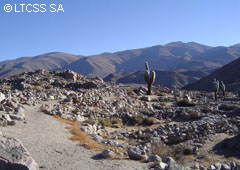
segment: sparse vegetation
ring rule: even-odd
[[[220,81],[216,80],[216,78],[214,78],[213,85],[213,86],[215,97],[216,102],[218,99],[217,95],[219,88],[219,82]]]
[[[153,117],[149,117],[149,118],[144,119],[142,123],[143,125],[147,125],[151,126],[151,125],[159,123],[158,122],[158,120],[157,119]]]
[[[35,86],[34,85],[33,90],[40,91],[42,90],[41,86]]]
[[[133,125],[138,125],[142,124],[142,123],[144,120],[144,116],[141,114],[137,114],[139,115],[134,114],[133,116],[128,118],[130,124]]]
[[[159,122],[158,121],[157,119],[153,117],[149,117],[145,118],[144,115],[141,114],[137,115],[136,114],[131,117],[129,117],[129,124],[132,125],[145,125],[150,126]]]
[[[98,149],[105,148],[105,146],[101,145],[95,141],[84,132],[80,130],[79,126],[79,122],[77,121],[73,121],[62,119],[58,116],[55,116],[55,118],[69,125],[69,127],[67,127],[74,136],[73,135],[70,139],[73,141],[79,142],[80,145],[84,145],[87,149]]]
[[[119,128],[123,127],[123,124],[122,119],[118,118],[102,118],[98,119],[98,124],[103,125],[101,126],[106,127]]]
[[[162,92],[160,92],[156,95],[164,97],[165,95],[166,97],[166,94]]]
[[[152,85],[155,81],[156,75],[154,71],[152,71],[152,75],[150,75],[150,72],[149,67],[147,62],[145,62],[146,72],[145,70],[144,78],[146,82],[148,85],[148,90],[147,95],[151,95],[152,93]]]
[[[52,89],[54,86],[50,84],[49,84],[44,87],[47,89]]]
[[[157,155],[163,158],[164,157],[171,157],[179,163],[182,164],[186,163],[184,161],[184,157],[187,156],[193,155],[193,151],[192,150],[188,145],[184,144],[173,145],[169,146],[162,143],[157,143],[159,144],[154,143],[156,144],[153,144],[151,149],[152,153],[153,154]]]

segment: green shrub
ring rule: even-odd
[[[34,85],[33,90],[40,91],[42,90],[41,86],[35,86]]]
[[[157,119],[153,117],[149,117],[149,118],[144,119],[142,123],[144,125],[149,125],[150,126],[159,122],[158,121]]]
[[[175,160],[180,164],[185,164],[185,156],[193,155],[194,154],[191,148],[191,147],[186,144],[181,144],[173,145],[169,146],[162,143],[154,143],[152,146],[151,150],[152,154],[157,155],[163,158],[164,157],[171,157]]]
[[[123,127],[123,124],[122,119],[118,118],[102,118],[98,119],[98,124],[99,124],[105,127],[119,128]]]
[[[131,117],[129,117],[129,124],[134,125],[146,125],[150,126],[159,122],[158,121],[156,118],[152,117],[150,117],[144,118],[144,115],[140,114],[138,115],[134,115]]]
[[[162,92],[160,92],[156,95],[161,96],[166,96],[166,94]]]
[[[52,89],[53,87],[53,85],[49,84],[44,87],[47,89]]]
[[[138,125],[142,124],[142,123],[144,120],[144,116],[141,114],[137,115],[135,114],[131,117],[129,117],[129,123],[132,125]]]

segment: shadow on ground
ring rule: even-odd
[[[235,136],[231,138],[227,138],[220,142],[216,144],[213,148],[213,150],[216,154],[221,155],[222,155],[227,158],[231,157],[235,157],[239,159],[240,157],[240,135],[236,135],[238,136]]]

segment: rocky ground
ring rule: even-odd
[[[163,88],[153,88],[153,95],[147,96],[145,87],[141,86],[125,85],[104,82],[99,78],[87,78],[69,70],[48,72],[43,70],[33,71],[9,78],[0,80],[0,98],[1,104],[0,111],[0,129],[3,133],[2,141],[6,141],[7,137],[19,138],[42,169],[56,169],[50,158],[46,158],[43,153],[49,152],[49,157],[55,157],[57,164],[61,164],[63,169],[74,169],[72,165],[82,165],[75,162],[74,156],[84,151],[82,162],[87,161],[94,167],[101,169],[114,169],[113,167],[121,169],[134,167],[138,169],[142,168],[149,169],[196,169],[227,170],[239,168],[239,155],[240,98],[233,93],[227,93],[227,98],[219,97],[218,101],[214,100],[212,93],[180,91]],[[87,148],[94,148],[97,142],[100,154],[94,159],[107,158],[100,161],[102,165],[98,168],[97,161],[90,157],[90,152],[81,147],[77,147],[68,139],[70,134],[66,134],[61,125],[55,125],[57,121],[53,116],[60,120],[79,121],[80,125],[72,131],[73,139],[83,139],[77,135],[84,133],[91,137],[96,142],[78,141],[81,145]],[[16,159],[6,161],[3,153],[0,157],[5,163],[5,167],[10,163],[16,163]],[[146,163],[128,163],[127,159],[138,160]],[[40,114],[36,109],[40,109],[45,118],[36,119]],[[108,159],[122,159],[117,167],[114,161]],[[36,115],[28,113],[30,108],[35,110]],[[65,143],[55,143],[55,139]],[[71,158],[70,163],[65,155]],[[39,134],[44,135],[39,139]],[[37,127],[37,131],[31,130]],[[83,167],[78,169],[89,169]],[[61,146],[59,150],[56,146]],[[61,165],[56,168],[61,169]],[[45,133],[48,128],[49,132]]]

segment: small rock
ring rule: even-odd
[[[169,164],[167,164],[163,162],[159,162],[155,167],[155,169],[153,170],[165,170],[168,165]]]
[[[217,170],[221,170],[222,166],[222,164],[220,163],[215,163],[215,166]]]
[[[101,154],[102,157],[105,158],[114,158],[115,157],[115,153],[112,151],[108,149],[104,150],[103,150]]]
[[[6,98],[4,94],[0,92],[0,102],[4,100]]]
[[[149,156],[149,162],[161,162],[162,161],[161,157],[160,157],[157,155],[153,155]]]
[[[13,114],[9,114],[10,118],[14,120],[20,120],[21,121],[25,119],[25,117],[22,113],[22,115]]]
[[[135,160],[147,160],[148,158],[147,154],[146,153],[146,152],[143,147],[139,146],[138,147],[134,146],[133,147],[129,147],[127,151],[129,158]]]
[[[231,167],[230,166],[226,164],[222,164],[222,170],[231,170]]]
[[[202,170],[207,170],[207,168],[202,166],[199,166],[199,169]]]
[[[169,164],[166,168],[166,170],[185,170],[184,166],[173,163],[174,164]]]
[[[175,164],[177,162],[171,157],[166,157],[162,158],[162,160],[164,163],[171,164]]]

